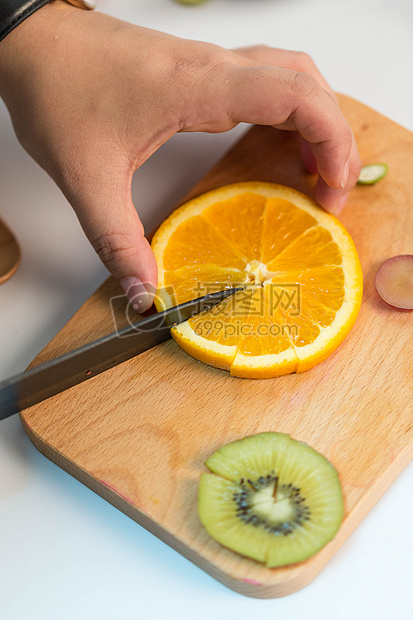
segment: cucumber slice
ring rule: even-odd
[[[388,171],[388,167],[387,164],[379,163],[367,165],[362,168],[357,183],[363,185],[371,185],[376,183],[380,180],[385,177]]]

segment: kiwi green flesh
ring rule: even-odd
[[[302,561],[313,555],[334,537],[341,524],[344,511],[342,492],[336,470],[327,459],[307,445],[292,439],[287,435],[276,433],[262,433],[222,447],[209,458],[207,464],[214,474],[201,474],[198,511],[201,521],[211,536],[223,545],[241,554],[274,567]]]

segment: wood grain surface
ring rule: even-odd
[[[374,290],[374,276],[381,262],[396,254],[413,253],[413,184],[410,176],[413,163],[413,134],[349,97],[340,96],[340,104],[355,133],[364,163],[385,162],[390,166],[388,176],[374,187],[356,187],[341,218],[356,243],[364,274],[364,297],[356,324],[344,343],[325,362],[306,372],[265,380],[238,379],[187,357],[172,340],[21,413],[21,419],[32,442],[46,456],[224,584],[244,595],[261,598],[281,597],[302,588],[316,576],[413,456],[413,417],[412,312],[401,312],[384,305]],[[262,431],[281,431],[310,444],[331,460],[339,472],[345,498],[346,514],[342,527],[332,542],[306,562],[271,570],[224,548],[209,537],[197,518],[197,485],[207,457],[225,443]],[[218,186],[236,181],[259,180],[286,184],[310,194],[315,178],[303,171],[295,135],[259,126],[253,128],[192,191],[186,199]],[[36,365],[110,332],[117,326],[138,318],[128,307],[116,281],[109,279],[79,310],[35,360]],[[355,563],[358,549],[353,549]]]
[[[3,221],[0,219],[0,284],[8,280],[15,272],[20,264],[21,256],[20,248],[15,237]]]

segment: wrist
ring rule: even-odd
[[[56,0],[2,0],[0,7],[0,41],[7,37],[8,35],[29,17],[45,5]],[[89,10],[95,9],[95,0],[64,0],[68,3],[78,8]]]
[[[65,21],[71,18],[72,14],[84,13],[66,2],[58,0],[48,2],[30,15],[22,22],[0,42],[0,96],[6,100],[8,92],[17,87],[20,80],[31,71],[35,69],[36,63],[45,61],[54,40],[64,28]]]
[[[0,7],[0,41],[6,37],[25,20],[31,15],[52,0],[2,0]]]

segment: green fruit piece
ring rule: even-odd
[[[312,556],[334,537],[340,526],[344,515],[343,497],[337,472],[326,458],[309,446],[281,433],[269,432],[250,436],[222,447],[211,455],[206,463],[212,474],[203,473],[200,480],[198,509],[200,520],[210,535],[221,544],[236,552],[265,564],[270,568],[302,561]]]
[[[371,185],[376,183],[380,180],[385,177],[388,171],[388,167],[387,164],[379,163],[364,166],[361,170],[357,183],[363,185]]]

